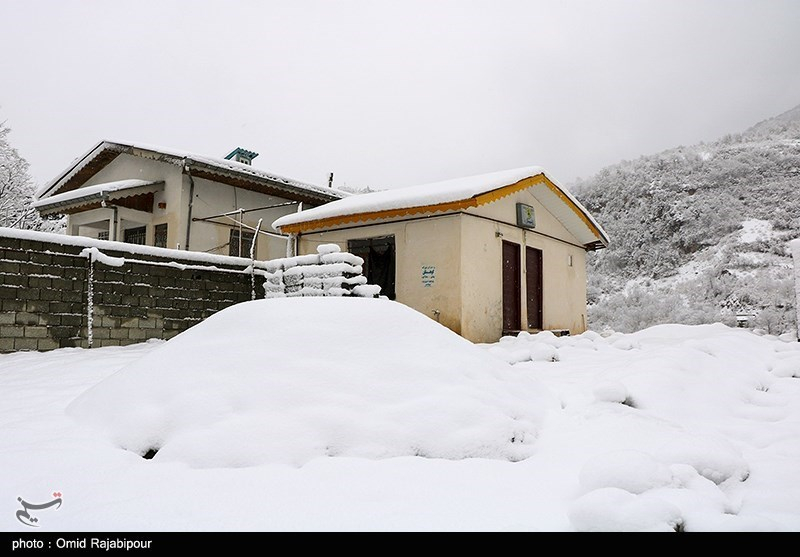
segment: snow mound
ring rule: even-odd
[[[794,356],[796,357],[787,358],[776,363],[771,370],[772,374],[778,377],[785,378],[789,377],[800,378],[800,357]]]
[[[664,531],[675,531],[682,527],[683,522],[679,509],[670,503],[650,494],[636,495],[619,488],[610,487],[595,490],[574,501],[570,508],[569,517],[574,528],[578,531],[591,532]]]
[[[86,391],[69,406],[68,412],[82,422],[98,428],[112,444],[141,455],[155,452],[154,461],[179,461],[194,467],[241,467],[273,462],[299,466],[316,457],[331,456],[383,458],[413,455],[449,459],[477,457],[515,461],[530,457],[546,408],[557,403],[536,380],[504,363],[425,316],[401,304],[382,299],[280,298],[243,303],[223,310]]]
[[[672,481],[672,475],[669,468],[646,453],[633,450],[622,450],[607,453],[585,464],[580,473],[579,479],[582,489],[586,492],[602,488],[618,488],[634,494],[641,494],[648,490],[669,485]]]
[[[593,393],[597,402],[605,402],[624,403],[629,397],[627,388],[621,382],[617,381],[606,380],[599,383],[594,387]]]
[[[661,461],[670,464],[677,463],[686,464],[692,467],[701,475],[718,485],[730,479],[737,481],[744,481],[749,476],[749,468],[741,454],[732,444],[721,438],[705,435],[694,435],[684,434],[667,443],[658,450],[655,455]]]

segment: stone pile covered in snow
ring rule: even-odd
[[[288,258],[265,261],[266,270],[262,273],[266,278],[264,285],[266,298],[309,296],[344,296],[377,297],[381,291],[378,285],[367,285],[367,279],[362,274],[363,259],[347,252],[341,252],[337,244],[326,244],[317,247],[318,254],[297,256]]]
[[[115,445],[142,456],[157,451],[154,461],[179,461],[194,467],[239,467],[275,463],[301,465],[315,457],[338,456],[377,458],[417,456],[446,459],[482,458],[518,461],[532,455],[546,403],[556,403],[538,383],[427,317],[399,303],[383,299],[310,297],[259,300],[236,305],[217,313],[89,390],[71,405],[69,412],[84,422],[95,426]]]

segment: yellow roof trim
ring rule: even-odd
[[[570,207],[587,226],[598,239],[603,240],[603,236],[600,231],[584,211],[580,208],[557,186],[546,177],[544,177],[544,182],[548,188],[552,191],[566,204]]]
[[[583,211],[551,181],[541,173],[506,186],[465,199],[449,202],[429,205],[360,213],[330,217],[298,223],[281,226],[281,233],[302,233],[345,224],[364,222],[381,219],[393,218],[425,213],[432,213],[463,210],[468,208],[481,206],[514,194],[539,184],[544,184],[575,212],[589,228],[597,238],[602,239],[600,232]]]
[[[285,225],[280,228],[282,233],[300,233],[344,224],[362,222],[385,218],[391,218],[423,213],[430,213],[462,210],[469,207],[477,206],[477,201],[473,198],[439,204],[369,212],[331,217],[293,224]]]

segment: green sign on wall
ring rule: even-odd
[[[533,207],[522,203],[516,203],[517,213],[517,225],[522,228],[535,229],[535,215]]]

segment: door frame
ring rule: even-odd
[[[525,277],[526,319],[528,329],[533,329],[542,330],[544,321],[543,318],[543,288],[544,284],[543,261],[543,250],[530,246],[525,246]],[[531,262],[536,262],[537,266],[532,273]],[[538,279],[532,285],[532,278]],[[538,314],[532,319],[532,313]],[[533,286],[534,293],[531,292]],[[535,273],[536,277],[532,277]]]
[[[514,242],[503,240],[501,254],[501,280],[502,334],[521,331],[522,322],[522,306],[521,302],[522,292],[522,255],[521,244]],[[507,248],[513,251],[511,258],[514,262],[515,269],[507,270],[506,261]],[[506,294],[508,281],[512,282],[509,287],[512,292],[508,297]],[[512,326],[514,320],[516,325]]]

